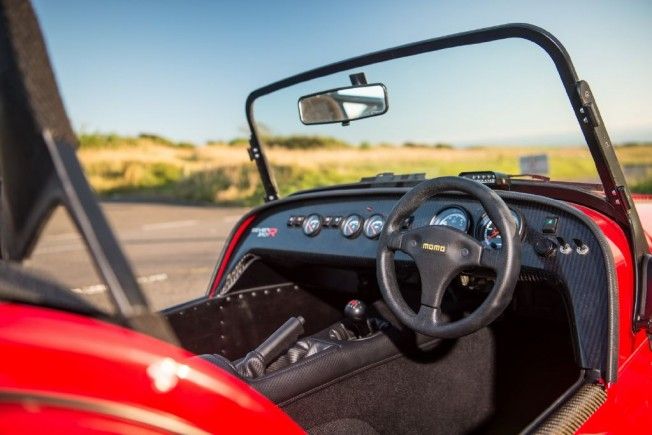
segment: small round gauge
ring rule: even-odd
[[[450,207],[441,211],[430,220],[430,225],[442,225],[454,228],[467,233],[470,225],[470,219],[467,212],[463,209],[459,207]]]
[[[363,229],[364,235],[370,239],[377,238],[380,234],[384,226],[385,222],[385,218],[378,214],[376,214],[371,216],[365,221]]]
[[[302,227],[304,234],[311,237],[317,235],[321,229],[322,225],[322,219],[320,215],[314,214],[310,214],[312,215],[307,216],[303,222]]]
[[[362,217],[356,214],[353,214],[348,216],[342,221],[340,229],[342,234],[343,235],[348,238],[353,238],[357,237],[362,229],[363,223]]]
[[[496,250],[502,248],[502,238],[499,230],[485,213],[482,218],[479,225],[479,233],[478,235],[484,245],[488,248]],[[522,220],[519,214],[510,208],[511,213],[515,220],[518,234],[522,235]]]

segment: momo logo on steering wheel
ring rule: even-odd
[[[424,250],[433,251],[442,253],[446,252],[446,246],[444,245],[427,243],[425,242],[421,244],[421,248]]]

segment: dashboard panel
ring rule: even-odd
[[[319,254],[335,260],[339,258],[375,261],[378,237],[390,212],[396,202],[396,198],[380,198],[366,199],[352,198],[351,199],[323,200],[284,207],[257,219],[241,249],[252,250],[258,249],[288,251],[298,255],[309,254]],[[546,269],[548,264],[570,261],[586,263],[591,262],[592,250],[600,258],[600,250],[595,239],[575,217],[558,210],[546,211],[528,204],[507,200],[523,243],[524,266]],[[477,201],[461,196],[456,197],[442,196],[427,201],[403,225],[404,229],[430,225],[445,225],[473,236],[489,249],[499,249],[502,245],[500,234]],[[410,260],[405,254],[398,253],[397,260]]]
[[[578,358],[585,367],[601,367],[604,371],[615,370],[615,362],[611,350],[617,340],[614,315],[617,311],[613,259],[606,240],[595,224],[579,211],[565,203],[543,197],[521,193],[501,191],[501,195],[511,210],[518,227],[522,245],[522,278],[528,273],[543,274],[557,284],[560,290],[566,292],[579,341]],[[244,239],[239,243],[229,261],[227,272],[235,268],[239,260],[249,253],[272,257],[278,259],[348,268],[361,267],[375,267],[378,236],[388,216],[405,189],[386,189],[382,191],[346,191],[299,195],[268,204],[252,212],[256,216]],[[499,236],[479,202],[463,194],[444,194],[426,201],[403,224],[404,229],[434,224],[445,224],[471,235],[492,249],[500,249],[501,243]],[[411,258],[402,252],[397,252],[394,259],[398,262],[412,262]]]

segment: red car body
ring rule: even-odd
[[[302,429],[272,403],[242,381],[199,360],[193,360],[187,351],[130,330],[97,320],[58,311],[9,303],[0,304],[0,347],[4,356],[0,376],[0,395],[5,403],[0,408],[0,432],[14,431],[19,428],[39,430],[46,426],[60,432],[73,433],[101,427],[106,432],[157,433],[161,432],[256,433],[300,433]],[[652,388],[652,353],[645,332],[632,333],[631,315],[634,298],[633,264],[627,239],[618,225],[597,211],[581,206],[576,206],[598,225],[609,241],[614,256],[619,287],[620,321],[618,382],[607,386],[608,400],[582,427],[578,433],[635,433],[646,427],[652,427],[652,404],[649,399]],[[652,197],[637,197],[637,207],[646,226],[647,239],[652,241]],[[169,389],[158,388],[154,368],[164,360],[176,369],[158,376],[170,377],[173,384]],[[253,219],[245,219],[242,226],[236,229],[232,241],[236,242]],[[23,405],[6,405],[17,398],[24,398]],[[222,264],[229,258],[227,249]]]
[[[96,318],[26,303],[0,302],[0,433],[31,433],[38,432],[71,433],[95,432],[108,433],[302,433],[303,429],[278,407],[248,384],[177,346],[135,331],[139,327],[155,334],[156,328],[143,327],[141,314],[149,314],[146,303],[139,305],[137,284],[129,294],[129,279],[113,284],[121,296],[130,296],[135,300],[122,301],[123,320],[136,320],[130,328]],[[607,392],[606,402],[584,422],[578,433],[638,433],[652,427],[652,351],[645,329],[633,324],[637,293],[635,248],[620,224],[597,209],[567,201],[596,224],[609,243],[613,257],[618,287],[618,353],[616,382],[604,386]],[[89,228],[89,215],[95,216],[94,226],[103,226],[102,215],[85,180],[71,147],[54,141],[49,131],[37,130],[48,158],[57,159],[56,172],[31,191],[40,201],[42,194],[66,203],[77,219],[78,226],[88,240],[100,268],[109,264],[106,246],[120,250],[110,236]],[[234,230],[228,240],[208,296],[215,298],[217,285],[223,278],[232,255],[257,217],[249,213]],[[633,197],[642,224],[648,252],[652,253],[652,197]],[[2,255],[19,261],[29,252],[30,237],[16,230],[14,251]],[[485,30],[502,38],[502,32],[532,32],[531,26],[515,25]],[[37,233],[38,222],[47,215],[47,208],[39,203],[26,211],[34,213],[32,233]],[[0,1],[0,6],[8,5],[29,18],[31,11],[27,3]],[[623,205],[629,194],[623,185],[623,191],[611,190],[613,204]],[[24,180],[14,174],[18,192],[29,180],[43,181],[30,174]],[[113,258],[118,266],[110,271],[131,272],[121,258]],[[583,95],[591,96],[585,82],[577,82]],[[18,128],[41,127],[19,119]],[[263,168],[266,164],[258,151],[251,154]],[[273,185],[265,181],[267,169],[261,172],[266,190]],[[0,38],[0,48],[7,49],[6,38]],[[11,154],[4,153],[0,164],[5,164]],[[389,50],[375,55],[390,56],[394,51]],[[457,38],[476,37],[472,34],[458,34]],[[548,38],[544,32],[536,31],[536,37]],[[2,188],[6,189],[8,178],[3,176]],[[266,198],[275,199],[275,193],[272,189]],[[589,100],[581,109],[594,107]],[[33,50],[28,52],[30,61],[36,56]],[[73,130],[58,132],[62,138]],[[57,177],[61,184],[47,184]],[[556,53],[565,53],[558,47],[552,47]],[[14,154],[25,150],[15,146]],[[25,204],[18,200],[17,211]],[[21,286],[17,280],[7,285]],[[159,319],[153,315],[144,321]],[[35,147],[28,152],[43,151]]]
[[[297,433],[301,431],[283,412],[248,385],[200,360],[191,360],[187,351],[130,330],[92,319],[58,311],[7,303],[0,305],[0,347],[5,358],[0,375],[0,395],[5,401],[0,407],[0,432],[5,433],[49,427],[65,433],[84,432],[95,427],[107,432],[178,433],[254,433],[263,428],[270,433]]]

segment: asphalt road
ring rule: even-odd
[[[138,203],[117,203],[109,202],[101,205],[119,239],[153,308],[160,309],[197,297],[205,293],[211,273],[227,236],[239,218],[245,213],[246,209]],[[54,279],[103,308],[108,308],[110,304],[105,287],[95,271],[81,238],[63,209],[58,209],[46,227],[30,259],[25,263],[28,268],[40,274]]]

